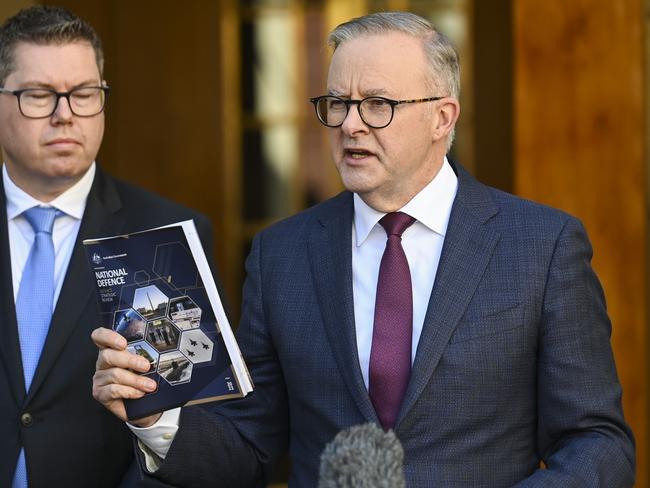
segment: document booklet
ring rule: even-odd
[[[116,331],[127,340],[129,352],[141,355],[150,362],[150,370],[146,374],[158,383],[157,390],[139,399],[125,401],[128,418],[134,419],[179,406],[246,396],[254,388],[228,321],[194,223],[190,220],[131,234],[98,239],[88,239],[83,242],[91,269],[101,314],[101,325]]]

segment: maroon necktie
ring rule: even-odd
[[[408,384],[411,366],[411,352],[413,307],[411,278],[408,262],[401,244],[401,234],[416,220],[407,214],[397,212],[385,215],[379,222],[384,228],[387,234],[387,242],[380,266],[377,286],[372,343],[369,370],[369,394],[380,421],[385,430],[393,428]]]

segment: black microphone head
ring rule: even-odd
[[[370,423],[351,427],[338,433],[332,441],[327,444],[321,456],[321,460],[319,476],[319,488],[405,488],[405,481],[403,471],[404,452],[400,442],[392,431],[385,432],[375,424]]]

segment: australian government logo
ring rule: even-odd
[[[95,252],[92,256],[92,260],[95,265],[100,265],[102,262],[102,258],[99,254]]]

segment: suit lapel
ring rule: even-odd
[[[351,236],[353,211],[352,194],[346,192],[338,196],[326,213],[320,218],[320,224],[315,227],[311,235],[309,248],[312,274],[327,335],[341,374],[351,394],[364,417],[369,421],[377,421],[376,413],[370,401],[363,379],[359,363],[354,322],[352,283],[352,275]]]
[[[70,260],[62,288],[57,302],[48,334],[28,396],[27,402],[35,395],[63,349],[68,339],[77,327],[94,326],[99,324],[82,324],[78,322],[81,314],[90,300],[94,300],[93,285],[82,242],[85,239],[106,235],[113,235],[121,233],[125,218],[125,214],[114,215],[121,206],[119,197],[112,181],[97,167],[97,172],[89,195],[76,242]]]
[[[6,208],[6,200],[2,178],[0,176],[0,206],[4,212],[0,224],[0,247],[1,271],[0,276],[2,291],[0,298],[0,323],[2,340],[0,340],[0,360],[7,375],[12,394],[17,402],[21,402],[25,394],[21,355],[17,327],[15,305],[13,291],[12,273],[8,232],[8,224]]]
[[[406,416],[428,383],[456,327],[471,299],[499,240],[500,234],[492,230],[486,223],[498,210],[485,187],[475,180],[461,168],[455,167],[459,177],[458,192],[451,213],[444,244],[415,359],[410,380],[398,418],[398,423]]]

